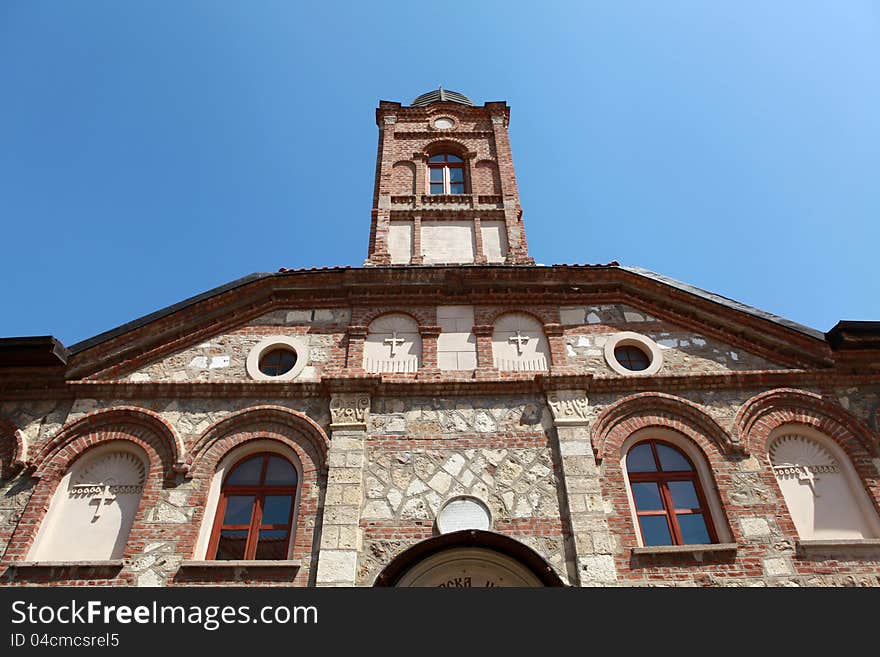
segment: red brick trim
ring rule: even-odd
[[[427,310],[410,308],[405,310],[391,307],[386,307],[379,309],[374,309],[362,313],[358,313],[357,323],[366,327],[369,334],[369,325],[374,321],[386,315],[398,314],[407,316],[413,320],[417,326],[426,325],[433,325],[436,321],[436,312],[432,313]]]
[[[728,455],[740,452],[740,447],[721,426],[695,403],[679,397],[657,392],[644,392],[625,397],[604,409],[593,424],[592,433],[592,445],[598,461],[602,460],[606,454],[618,452],[625,439],[637,430],[653,426],[666,427],[686,436],[699,445],[703,452],[707,452],[707,438],[721,452]]]
[[[880,456],[877,438],[866,424],[836,403],[815,393],[791,388],[782,388],[761,393],[751,398],[740,408],[734,422],[737,438],[750,453],[766,453],[766,440],[772,430],[784,423],[800,423],[813,427],[841,445],[852,459],[858,455],[866,453],[870,456]]]
[[[558,322],[558,312],[554,315],[549,309],[537,308],[533,308],[527,309],[514,306],[486,309],[480,309],[479,317],[474,319],[477,324],[489,324],[494,327],[500,317],[509,314],[523,314],[531,317],[537,321],[542,327],[542,333],[545,324],[552,324]]]
[[[314,454],[310,459],[316,461],[316,467],[324,467],[329,446],[329,439],[321,427],[304,413],[281,406],[263,405],[248,408],[230,415],[209,426],[195,443],[187,460],[191,476],[198,470],[204,469],[208,453],[212,451],[214,444],[233,434],[251,431],[258,427],[267,425],[292,429],[306,439],[306,444],[311,446]]]
[[[34,469],[33,477],[40,477],[50,470],[57,469],[59,457],[62,464],[70,462],[74,445],[86,434],[99,436],[90,440],[90,446],[112,438],[99,437],[111,434],[120,427],[125,431],[131,431],[133,435],[142,436],[154,445],[166,477],[170,478],[174,472],[182,471],[185,447],[173,428],[167,421],[155,412],[142,408],[126,406],[97,410],[67,424],[34,455],[31,465]]]
[[[5,478],[11,475],[24,464],[27,458],[27,445],[19,429],[10,421],[0,415],[0,477]]]

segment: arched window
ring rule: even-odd
[[[293,531],[297,481],[297,471],[288,460],[276,453],[260,453],[245,458],[234,466],[222,485],[213,529],[207,555],[209,559],[224,560],[283,560],[287,558]]]
[[[773,471],[800,539],[859,539],[880,537],[880,521],[848,457],[833,441],[807,427],[789,426],[779,428],[773,432],[769,450],[769,455]]]
[[[430,194],[465,194],[464,164],[462,158],[451,154],[438,154],[430,157],[428,161]]]
[[[28,556],[30,561],[77,561],[118,559],[122,557],[141,498],[148,468],[146,455],[136,446],[126,441],[113,441],[85,453],[68,471],[59,484]]]
[[[678,448],[664,441],[650,439],[636,444],[627,452],[626,466],[632,498],[644,546],[677,545],[717,543],[717,537],[711,518],[711,513],[702,489],[698,472],[689,458]]]

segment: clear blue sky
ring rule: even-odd
[[[591,2],[160,2],[6,0],[0,3],[0,215],[2,226],[0,336],[54,334],[68,345],[251,272],[328,265],[361,265],[366,254],[377,135],[373,111],[380,99],[404,102],[440,84],[481,102],[505,99],[512,107],[511,137],[531,254],[542,264],[619,262],[650,269],[826,331],[839,319],[880,319],[877,252],[880,239],[880,5],[869,1]],[[256,232],[273,235],[268,241],[253,241]]]

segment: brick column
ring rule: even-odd
[[[422,342],[422,362],[418,372],[421,374],[439,374],[437,351],[438,338],[441,331],[441,326],[419,326],[419,331]]]
[[[350,325],[347,331],[348,343],[346,359],[346,368],[350,370],[363,370],[364,348],[364,343],[368,330],[366,326],[360,326]]]
[[[492,345],[492,335],[495,328],[491,325],[475,325],[472,330],[476,338],[476,346],[477,370],[490,370],[494,368]]]
[[[551,356],[551,367],[557,367],[565,365],[567,361],[564,338],[564,328],[562,324],[552,323],[542,325],[544,332],[548,340]]]
[[[328,475],[321,530],[321,540],[316,579],[316,586],[355,586],[358,556],[362,543],[362,535],[359,523],[364,496],[363,475],[365,452],[366,429],[370,406],[370,395],[363,393],[348,394],[333,394],[330,401],[331,423],[331,441],[328,457]]]
[[[420,152],[413,152],[413,161],[416,167],[415,176],[415,207],[419,209],[422,205],[422,196],[428,194],[427,181],[427,154]]]
[[[421,215],[417,215],[413,217],[412,247],[411,264],[416,265],[423,264],[423,259],[421,243]]]
[[[615,585],[617,581],[612,538],[605,514],[600,485],[599,471],[594,457],[589,434],[588,401],[584,390],[548,391],[547,401],[552,413],[558,441],[565,500],[573,539],[577,565],[578,581],[571,583],[583,586],[604,586]]]
[[[474,232],[475,258],[475,264],[487,264],[487,259],[484,250],[481,227],[481,222],[480,217],[474,217],[474,224],[473,228]]]

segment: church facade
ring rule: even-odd
[[[51,336],[0,339],[0,581],[3,585],[278,586],[879,586],[880,561],[880,322],[841,322],[826,334],[648,271],[616,264],[540,266],[529,256],[508,131],[511,110],[504,101],[477,105],[461,94],[438,88],[406,104],[382,101],[376,111],[378,146],[368,257],[363,266],[253,274],[67,348]]]

